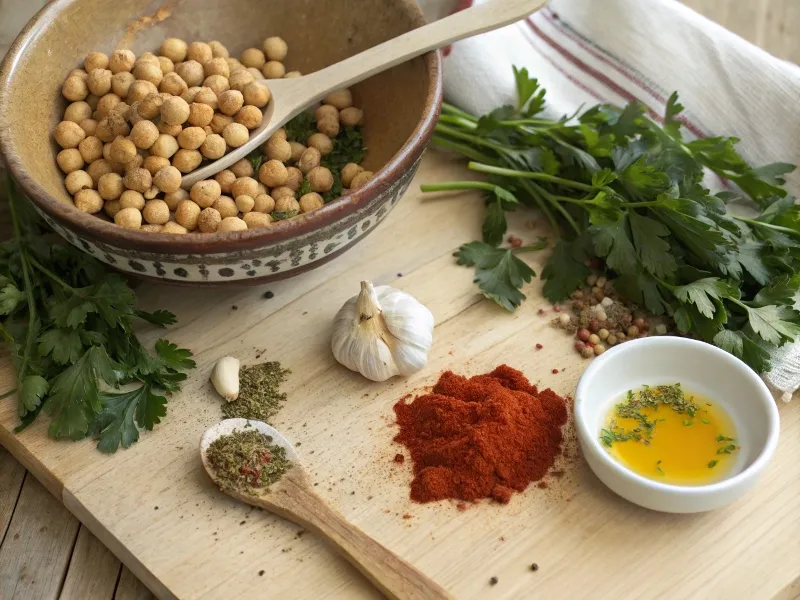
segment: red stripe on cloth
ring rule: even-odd
[[[548,45],[581,70],[608,88],[629,101],[635,101],[642,102],[651,118],[663,123],[663,118],[645,103],[640,100],[636,96],[581,60],[548,35],[542,31],[530,17],[525,21],[536,36],[545,41]]]
[[[473,4],[474,0],[459,0],[459,1],[454,10],[449,14],[454,14],[461,11],[471,7]],[[452,51],[452,44],[446,46],[442,48],[442,54],[445,58],[450,55]]]
[[[560,19],[552,9],[549,7],[542,11],[545,18],[555,27],[571,39],[587,52],[622,75],[627,79],[666,105],[667,100],[660,92],[655,89],[628,65],[613,57],[608,57],[596,50],[579,35]],[[683,116],[679,116],[679,120],[696,136],[704,138],[708,135],[691,121]]]

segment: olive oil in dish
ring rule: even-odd
[[[738,449],[733,421],[719,404],[702,395],[688,392],[679,384],[648,386],[628,391],[625,397],[610,410],[599,438],[610,455],[631,471],[648,478],[668,484],[693,486],[709,484],[724,479],[734,465]]]

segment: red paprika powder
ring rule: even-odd
[[[540,391],[520,372],[503,364],[490,373],[467,378],[448,371],[443,373],[431,393],[419,396],[409,403],[404,397],[393,406],[400,432],[394,439],[408,448],[413,463],[414,477],[411,483],[411,499],[420,503],[446,499],[469,501],[490,498],[502,503],[508,503],[512,493],[524,491],[529,484],[542,478],[552,466],[561,449],[562,437],[561,428],[567,421],[566,401],[549,389]]]

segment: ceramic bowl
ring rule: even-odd
[[[779,415],[773,397],[760,377],[738,358],[714,346],[690,339],[663,336],[638,339],[616,347],[593,360],[580,379],[574,401],[575,422],[582,451],[590,467],[602,482],[623,498],[649,509],[674,513],[694,513],[722,507],[740,498],[752,487],[774,454],[779,434]],[[664,484],[639,475],[627,469],[610,455],[599,440],[599,432],[610,409],[628,390],[645,385],[671,384],[677,382],[697,393],[711,398],[727,412],[734,422],[739,449],[737,461],[726,479],[709,485],[687,486]]]
[[[229,0],[225,2],[206,0],[157,1],[147,0],[57,0],[48,4],[30,21],[10,49],[0,69],[0,146],[9,170],[51,226],[69,242],[114,267],[140,276],[182,283],[259,282],[291,276],[323,264],[358,242],[382,221],[407,189],[435,126],[441,104],[442,88],[439,53],[431,53],[398,66],[353,87],[355,101],[365,112],[364,138],[369,151],[363,165],[377,174],[367,185],[308,214],[264,228],[235,233],[170,235],[125,230],[108,221],[76,210],[65,188],[63,175],[55,164],[56,147],[51,134],[66,105],[59,89],[70,70],[80,66],[87,52],[129,48],[137,54],[157,50],[164,38],[215,39],[226,45],[233,57],[269,36],[280,35],[289,45],[286,69],[309,73],[424,24],[422,13],[414,0]]]

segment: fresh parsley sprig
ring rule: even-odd
[[[617,291],[652,313],[671,317],[681,332],[711,342],[742,358],[760,373],[769,369],[770,350],[800,336],[800,315],[794,305],[800,291],[800,209],[783,186],[794,165],[779,163],[753,168],[736,152],[737,138],[717,137],[693,140],[683,139],[677,93],[669,98],[662,127],[646,116],[646,108],[636,101],[623,108],[602,104],[557,120],[542,118],[546,93],[525,69],[514,69],[519,99],[517,106],[503,106],[480,118],[446,104],[432,142],[469,158],[469,169],[485,176],[487,180],[423,185],[423,191],[484,189],[487,207],[483,228],[483,242],[497,247],[507,230],[505,213],[522,205],[539,209],[560,237],[543,271],[545,297],[554,302],[562,301],[585,280],[589,264],[600,260],[614,280]],[[511,311],[518,305],[523,278],[517,278],[492,298]],[[702,183],[708,170],[736,185],[737,191],[712,194]],[[749,203],[756,215],[748,217],[727,213],[726,205],[735,199]]]
[[[135,294],[120,276],[106,271],[103,265],[88,255],[72,247],[46,241],[52,235],[25,198],[20,195],[9,180],[7,186],[14,236],[0,245],[0,328],[3,340],[11,349],[11,357],[18,373],[17,400],[22,429],[32,423],[43,410],[51,418],[49,433],[53,438],[78,440],[90,435],[98,440],[98,450],[114,453],[120,445],[126,448],[138,439],[140,429],[151,430],[166,414],[167,395],[179,390],[187,371],[195,367],[191,353],[163,339],[156,341],[154,355],[147,351],[136,337],[133,326],[138,319],[160,327],[175,323],[175,316],[168,311],[145,312],[137,309]],[[123,384],[134,384],[136,389],[120,393],[112,390]]]

